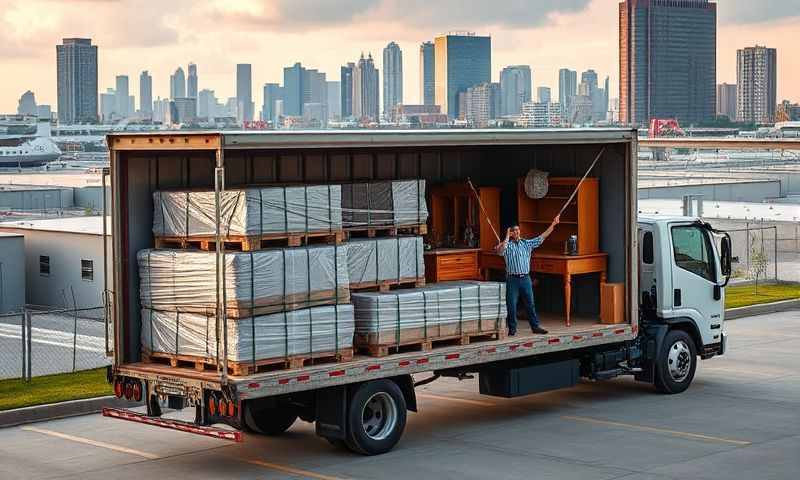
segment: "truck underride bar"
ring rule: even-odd
[[[242,431],[231,430],[207,426],[200,426],[189,422],[173,419],[166,419],[158,417],[151,417],[131,410],[111,408],[105,407],[102,411],[103,416],[171,429],[226,440],[237,442],[242,442]]]

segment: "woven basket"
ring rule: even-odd
[[[532,199],[541,199],[547,195],[549,182],[548,181],[548,173],[540,170],[532,169],[526,175],[524,183],[525,192],[528,197]]]

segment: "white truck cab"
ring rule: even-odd
[[[640,323],[653,337],[661,339],[658,343],[669,350],[666,372],[673,381],[693,376],[696,362],[686,358],[699,356],[704,359],[724,353],[726,338],[724,323],[724,289],[730,277],[730,238],[727,233],[718,231],[698,218],[676,216],[640,215],[638,219]],[[675,333],[673,341],[663,338],[672,331],[685,332],[684,336]],[[655,379],[658,384],[658,370]]]

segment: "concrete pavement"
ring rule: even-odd
[[[695,479],[796,479],[800,468],[800,372],[795,367],[800,346],[800,311],[739,319],[726,325],[731,337],[727,355],[701,363],[693,386],[681,396],[656,395],[651,387],[626,378],[600,383],[584,383],[573,389],[514,399],[478,396],[476,381],[439,380],[418,390],[421,413],[411,414],[404,438],[394,451],[378,457],[362,457],[338,450],[314,435],[313,425],[299,422],[286,435],[276,438],[248,436],[242,445],[90,415],[0,430],[0,478],[66,478],[87,479],[194,478],[422,478]]]

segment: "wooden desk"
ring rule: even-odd
[[[461,280],[474,280],[480,278],[479,269],[479,255],[480,249],[476,248],[440,248],[424,252],[424,257],[426,282],[433,283],[442,281]]]
[[[564,309],[566,325],[570,327],[571,305],[572,276],[591,273],[600,273],[600,285],[606,282],[607,274],[607,253],[600,253],[572,256],[560,254],[541,252],[534,252],[531,263],[531,271],[540,273],[561,275],[563,279]],[[480,265],[484,278],[488,277],[488,270],[500,270],[505,271],[505,263],[503,258],[499,255],[487,252],[481,252]]]

